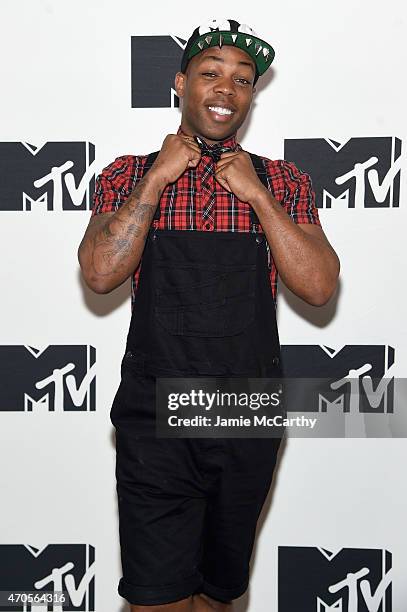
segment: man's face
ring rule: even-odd
[[[248,54],[238,48],[230,46],[210,47],[192,58],[189,63],[185,74],[178,72],[175,78],[175,86],[178,96],[183,99],[183,108],[181,126],[185,133],[201,136],[210,144],[226,139],[235,133],[243,123],[249,111],[254,92],[253,83],[255,75],[255,64]]]

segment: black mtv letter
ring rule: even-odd
[[[131,41],[131,70],[132,108],[169,108],[179,106],[179,100],[174,91],[174,75],[179,71],[183,49],[182,45],[187,42],[177,36],[177,40],[169,36],[132,36]]]

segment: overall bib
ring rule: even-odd
[[[123,576],[119,584],[119,593],[131,603],[142,605],[167,603],[201,591],[223,602],[238,597],[248,588],[249,563],[254,541],[257,519],[271,484],[280,438],[253,439],[157,438],[155,434],[155,378],[163,376],[281,377],[280,350],[275,307],[269,280],[269,250],[265,235],[257,232],[258,220],[255,211],[250,207],[251,232],[213,232],[157,229],[156,225],[161,213],[159,205],[147,236],[121,371],[122,379],[111,409],[111,420],[116,429],[116,469]],[[251,155],[260,180],[267,186],[261,160]],[[146,163],[145,172],[153,164],[153,153]]]
[[[258,219],[254,209],[250,207],[251,232],[216,232],[150,229],[146,241],[126,347],[126,357],[144,373],[158,376],[231,375],[270,377],[280,375],[280,350],[274,302],[269,281],[269,251],[265,235],[257,233]],[[266,186],[264,168],[257,166],[257,173]],[[152,222],[158,221],[161,213],[159,204]],[[144,172],[151,166],[148,160]]]

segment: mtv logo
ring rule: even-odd
[[[0,146],[0,210],[9,211],[26,211],[43,213],[49,211],[90,210],[92,206],[92,196],[95,185],[95,146],[87,142],[54,142],[42,143],[36,146],[25,142],[2,142]]]
[[[2,378],[0,388],[0,411],[34,411],[38,412],[95,411],[95,398],[96,352],[93,346],[87,345],[51,345],[39,349],[31,346],[13,345],[2,345],[0,349],[0,360],[2,364]]]
[[[390,612],[392,604],[392,577],[391,573],[392,559],[391,553],[382,549],[341,548],[334,551],[318,547],[305,547],[283,546],[278,548],[278,612],[300,612],[324,612],[328,611],[343,612]]]
[[[321,208],[329,208],[333,205],[337,208],[387,208],[399,206],[400,192],[400,175],[402,162],[401,149],[401,140],[395,137],[364,137],[345,140],[341,142],[328,138],[302,139],[285,139],[284,158],[295,162],[300,169],[310,174],[316,198],[316,207]]]
[[[56,592],[64,591],[68,599],[60,606],[53,609],[74,610],[80,612],[93,612],[95,608],[95,548],[88,544],[49,544],[39,547],[26,544],[2,544],[0,548],[0,592],[15,592],[28,591],[34,593],[38,591]],[[23,603],[19,606],[4,606],[3,601],[1,610],[8,610],[16,612],[47,612],[50,608],[46,605],[32,605]]]
[[[344,612],[342,606],[342,600],[338,600],[338,601],[331,605],[328,605],[324,602],[318,597],[317,598],[317,612],[327,612],[331,611],[334,612]]]
[[[345,413],[370,413],[375,414],[394,413],[394,380],[390,371],[395,359],[395,349],[387,345],[346,345],[337,349],[322,345],[283,345],[282,350],[282,365],[284,376],[293,382],[286,386],[287,391],[285,399],[287,411],[296,412],[301,406],[301,412],[326,412],[330,410]]]
[[[170,108],[179,107],[179,100],[174,89],[175,74],[180,70],[181,58],[186,41],[178,37],[172,36],[132,36],[131,41],[131,83],[132,99],[131,104],[132,108]]]
[[[28,211],[35,210],[33,211],[45,210],[49,210],[48,197],[48,193],[46,192],[41,195],[38,199],[32,198],[28,195],[23,192],[23,210]]]

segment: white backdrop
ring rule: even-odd
[[[224,0],[221,7],[179,0],[168,4],[97,0],[61,2],[24,0],[1,3],[1,142],[26,142],[39,146],[45,142],[89,142],[95,145],[95,174],[120,154],[143,154],[159,149],[166,134],[176,132],[181,116],[177,108],[131,108],[130,36],[174,34],[187,39],[193,28],[211,18],[224,15],[250,25],[277,50],[271,79],[259,90],[250,119],[238,135],[245,149],[273,158],[284,157],[284,139],[395,136],[407,143],[405,78],[407,5],[400,0],[364,2],[354,0],[275,3]],[[0,475],[1,499],[0,545],[90,544],[95,550],[95,595],[97,612],[123,610],[123,601],[116,592],[120,571],[114,465],[114,430],[109,419],[110,406],[119,381],[119,372],[130,315],[129,281],[109,295],[94,295],[81,280],[76,253],[91,211],[47,210],[36,206],[32,212],[1,210],[1,282],[2,290],[1,344],[43,348],[49,345],[90,345],[96,348],[96,411],[51,411],[38,405],[30,412],[0,407]],[[277,564],[278,546],[390,550],[393,568],[393,612],[407,611],[407,547],[405,521],[407,506],[404,471],[407,458],[405,438],[393,439],[290,440],[283,454],[273,495],[269,497],[261,517],[261,533],[254,551],[250,591],[239,601],[238,612],[277,612]],[[322,226],[341,259],[341,285],[335,298],[324,308],[308,307],[279,285],[278,314],[281,343],[341,346],[349,344],[384,344],[396,348],[395,375],[404,376],[407,356],[405,268],[406,166],[402,163],[400,208],[352,209],[339,206],[320,211]],[[6,588],[1,575],[10,549],[4,546],[0,566],[0,590]],[[2,160],[1,180],[7,182],[7,160]],[[296,569],[293,565],[291,578],[295,589]],[[1,385],[5,387],[10,383],[3,375]],[[363,610],[390,609],[359,607]]]

